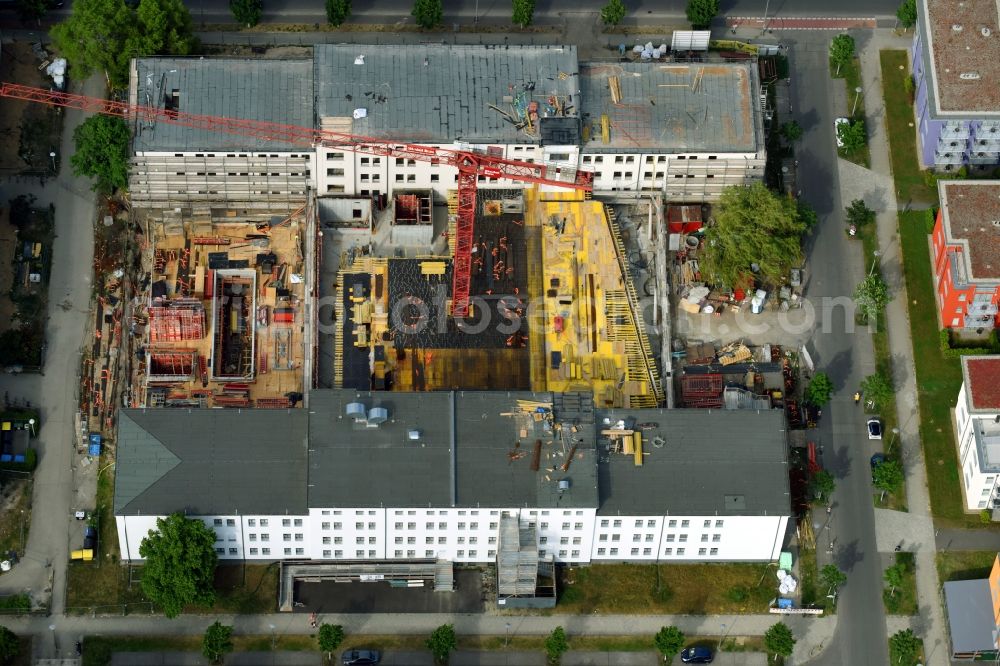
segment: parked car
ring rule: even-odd
[[[375,650],[357,649],[353,649],[344,652],[342,656],[342,662],[343,666],[374,666],[380,663],[380,652]]]
[[[835,119],[835,134],[836,144],[838,148],[844,145],[839,132],[841,126],[849,126],[850,122],[848,118],[844,117],[839,117]]]
[[[877,453],[872,455],[870,459],[870,466],[873,473],[876,468],[880,465],[886,461],[886,456],[881,453]]]
[[[882,440],[882,424],[878,418],[870,418],[867,422],[868,439],[873,440]]]
[[[686,647],[680,654],[682,663],[701,664],[707,664],[712,663],[714,656],[710,648],[702,646]]]
[[[84,531],[83,544],[83,549],[96,549],[97,539],[97,532],[95,527],[91,526],[87,526]]]

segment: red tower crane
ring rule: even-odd
[[[455,236],[455,252],[453,270],[452,315],[460,319],[469,315],[471,264],[478,178],[482,176],[495,179],[504,178],[518,182],[542,184],[586,191],[592,190],[592,173],[491,156],[472,151],[398,142],[326,130],[270,122],[187,113],[171,109],[137,105],[4,82],[0,84],[0,97],[16,99],[120,117],[128,120],[139,119],[149,122],[161,122],[255,138],[311,147],[319,145],[370,155],[403,158],[453,166],[458,170],[458,211]]]

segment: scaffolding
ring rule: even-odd
[[[536,529],[531,526],[521,526],[516,516],[502,515],[500,525],[500,541],[497,559],[497,583],[498,605],[509,607],[526,607],[539,608],[554,607],[556,599],[556,591],[554,569],[551,559],[545,560],[540,558],[537,546]]]
[[[146,355],[147,375],[150,382],[177,381],[188,381],[194,378],[196,366],[195,362],[196,352],[192,350],[172,350],[166,351],[148,350]]]
[[[148,309],[150,342],[155,343],[202,339],[205,335],[205,316],[203,304],[198,299],[175,299],[163,305],[153,306]]]

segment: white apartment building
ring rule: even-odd
[[[762,179],[766,154],[759,76],[754,62],[675,63],[579,63],[575,46],[529,46],[419,45],[395,46],[316,44],[312,60],[145,58],[133,61],[129,95],[132,103],[198,114],[275,122],[407,143],[466,150],[547,165],[570,180],[578,168],[595,172],[595,194],[620,197],[658,191],[669,201],[715,201],[724,187]],[[134,203],[147,209],[186,206],[266,208],[304,199],[307,187],[325,193],[372,197],[391,196],[396,188],[432,190],[440,204],[457,185],[457,170],[445,164],[358,154],[330,146],[308,147],[255,137],[149,121],[140,115],[134,122],[134,156],[130,188]],[[483,185],[518,187],[522,184],[482,177]],[[611,97],[610,81],[616,79],[620,96]]]
[[[963,494],[968,512],[989,509],[995,511],[1000,505],[1000,411],[1000,356],[966,356],[962,358],[963,381],[955,408],[956,441],[958,445]]]
[[[351,390],[311,391],[309,410],[122,410],[119,425],[115,512],[122,558],[138,561],[141,541],[160,517],[179,511],[202,520],[216,532],[220,560],[295,561],[401,561],[431,558],[458,563],[487,563],[496,561],[500,518],[507,514],[536,529],[539,557],[551,556],[557,562],[583,564],[595,561],[768,561],[778,559],[790,515],[785,428],[782,411],[633,410],[595,411],[590,395],[509,392],[359,393]],[[633,456],[614,452],[612,440],[598,434],[606,422],[641,424],[647,447],[640,467]]]

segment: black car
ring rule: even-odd
[[[680,655],[682,663],[699,664],[707,664],[712,663],[714,656],[710,648],[701,646],[685,648]]]
[[[97,542],[97,530],[92,526],[87,526],[84,531],[83,546],[84,549],[95,549]]]
[[[342,656],[342,662],[343,666],[376,666],[380,661],[380,652],[375,650],[354,649],[345,651]]]

